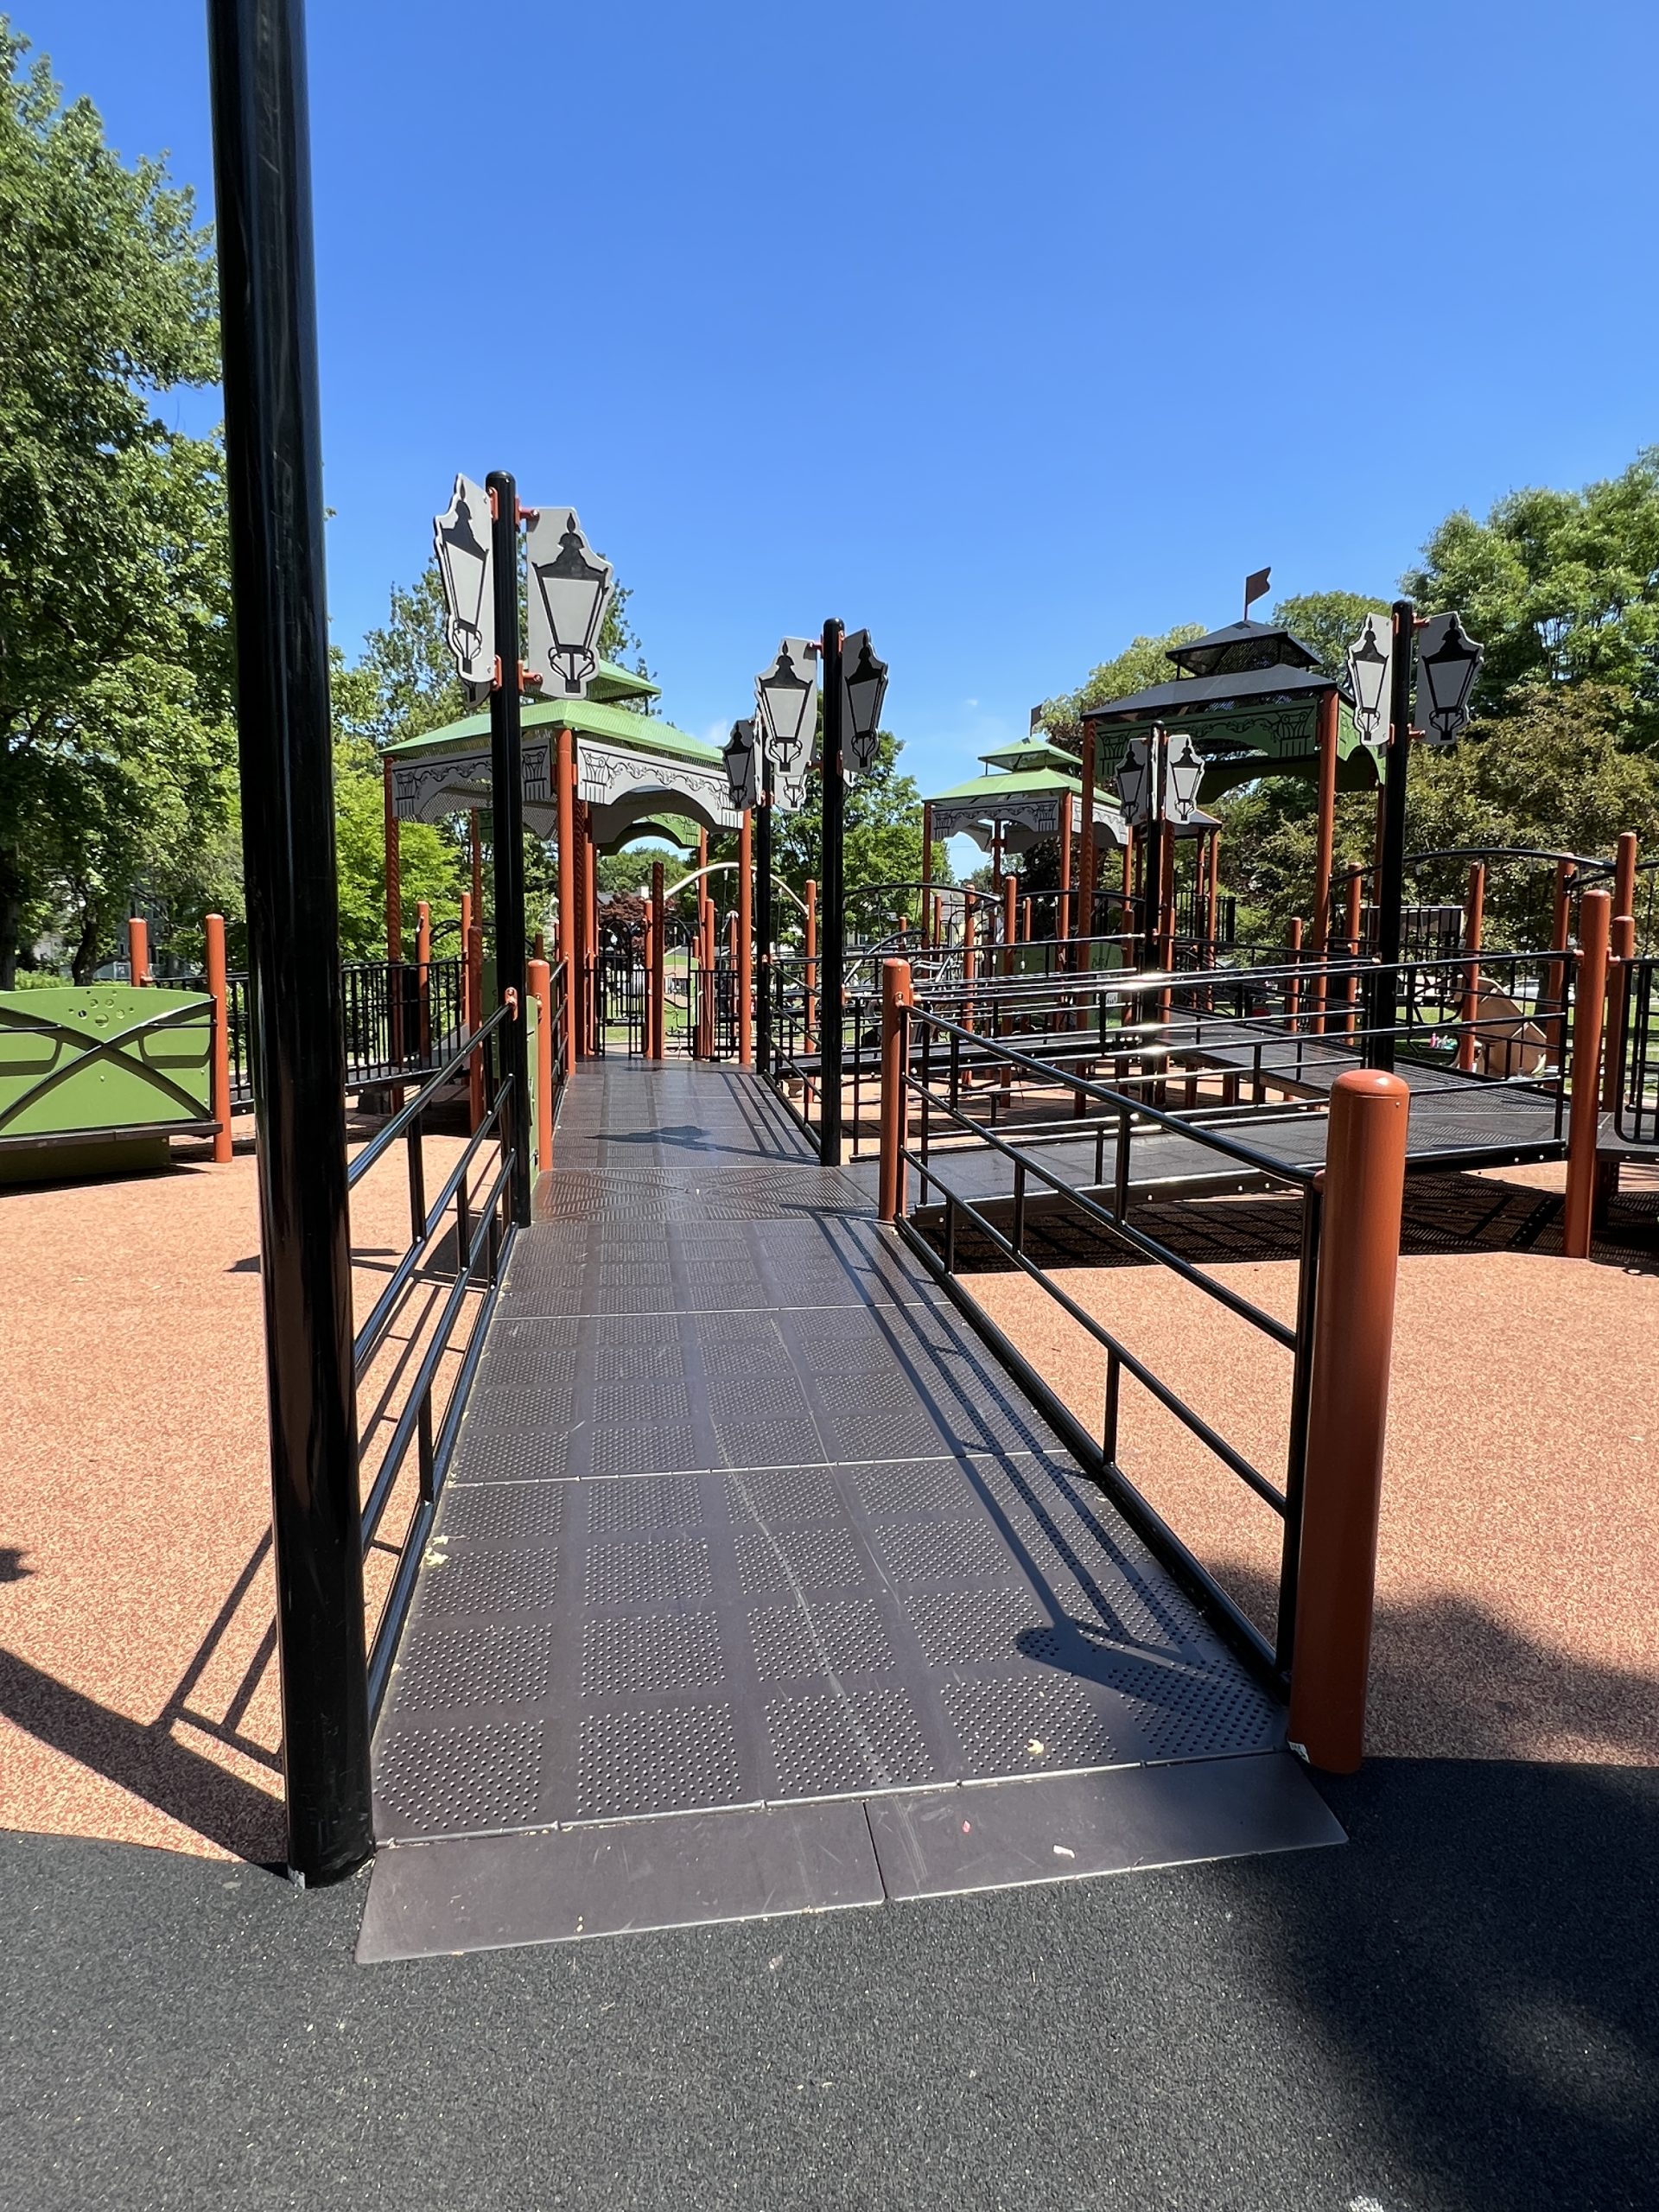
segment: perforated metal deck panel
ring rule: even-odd
[[[544,1219],[518,1240],[376,1739],[377,1866],[360,1954],[365,1957],[861,1903],[993,1882],[1000,1850],[1019,1881],[1048,1851],[1029,1826],[1070,1822],[1083,1840],[1055,1846],[1054,1875],[1157,1857],[1160,1834],[1177,1858],[1335,1840],[1338,1832],[1302,1777],[1247,1783],[1244,1769],[1286,1767],[1281,1713],[1080,1473],[955,1311],[876,1224],[841,1212],[702,1222]],[[915,1797],[1067,1776],[1074,1796],[1027,1796],[1005,1843],[966,1850]],[[767,1112],[732,1084],[709,1085],[715,1143],[782,1141]],[[1157,1774],[1195,1760],[1227,1772],[1194,1826],[1191,1781],[1173,1789],[1165,1834]],[[632,1071],[610,1110],[639,1115],[658,1095]],[[1113,1778],[1137,1775],[1135,1819],[1111,1812]],[[821,1172],[804,1162],[766,1171],[810,1186]],[[890,1797],[902,1810],[873,1828],[867,1808]]]

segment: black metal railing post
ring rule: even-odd
[[[824,1166],[840,1166],[842,1154],[842,1094],[845,930],[843,844],[845,788],[842,772],[842,624],[834,619],[824,623],[822,637],[822,806],[820,996],[820,1159]]]
[[[302,0],[210,0],[209,16],[229,521],[238,650],[237,695],[245,883],[256,1033],[253,1055],[289,1866],[308,1883],[348,1874],[372,1851],[370,1745],[354,1380],[324,539],[303,23]]]
[[[492,530],[495,634],[500,673],[491,694],[493,906],[498,1003],[505,1004],[511,990],[518,1011],[502,1039],[502,1055],[513,1090],[516,1135],[529,1085],[526,1015],[526,938],[524,909],[518,579],[518,512],[514,475],[498,469],[487,476],[493,517]],[[531,1172],[528,1144],[516,1140],[510,1192],[511,1218],[521,1226],[531,1221]]]

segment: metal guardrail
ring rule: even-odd
[[[372,1716],[378,1711],[499,1286],[516,1233],[511,1217],[510,1182],[518,1147],[528,1141],[527,1122],[503,1052],[504,1030],[517,1013],[504,1007],[429,1073],[417,1091],[386,1122],[350,1163],[347,1187],[354,1190],[400,1139],[405,1144],[411,1236],[353,1344],[355,1379],[359,1389],[408,1299],[418,1287],[447,1286],[447,1294],[373,1476],[359,1469],[365,1557],[373,1545],[413,1444],[417,1453],[418,1491],[386,1599],[369,1643],[369,1689]],[[426,1116],[445,1088],[475,1067],[482,1073],[483,1114],[435,1198],[428,1203],[423,1140]],[[433,1406],[435,1384],[474,1292],[480,1292],[461,1350],[460,1366],[439,1419]],[[475,1165],[487,1151],[493,1154],[481,1194],[471,1180]],[[453,1248],[445,1257],[453,1218]]]
[[[906,1242],[943,1282],[1020,1380],[1039,1409],[1141,1535],[1182,1579],[1233,1643],[1275,1688],[1287,1690],[1294,1651],[1301,1494],[1306,1462],[1322,1198],[1318,1173],[1293,1167],[1224,1130],[1194,1124],[1150,1105],[1145,1098],[1030,1056],[920,1004],[906,1011],[901,1059],[906,1111],[898,1153],[917,1178],[917,1207],[898,1223]],[[1282,1482],[1262,1471],[1123,1338],[1063,1287],[1030,1248],[1027,1206],[1033,1185],[1067,1210],[1104,1244],[1163,1268],[1291,1357],[1287,1451]],[[1300,1256],[1295,1323],[1289,1325],[1193,1264],[1130,1217],[1135,1139],[1171,1128],[1300,1198]],[[1141,1386],[1281,1522],[1274,1632],[1267,1637],[1136,1484],[1120,1460],[1121,1408],[1125,1377]],[[958,1281],[958,1255],[963,1224],[969,1223],[992,1249],[1040,1287],[1106,1354],[1102,1429],[1093,1434]],[[1109,1133],[1115,1160],[1109,1198],[1081,1191],[1054,1173],[1038,1149],[1000,1131],[976,1113],[958,1079],[964,1051],[981,1066],[1071,1093],[1077,1106],[1077,1134]],[[977,1202],[940,1179],[934,1149],[941,1130],[993,1149],[1009,1164],[1013,1185],[1012,1216],[1006,1227]],[[938,1245],[917,1224],[915,1215],[943,1209]]]
[[[1615,1135],[1622,1143],[1659,1146],[1659,959],[1650,956],[1624,963],[1616,1016],[1618,1056],[1611,1100]]]

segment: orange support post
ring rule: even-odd
[[[1096,841],[1095,805],[1096,756],[1094,724],[1084,722],[1082,743],[1081,784],[1081,816],[1077,862],[1077,937],[1085,939],[1093,934],[1093,896],[1096,880]],[[1090,957],[1086,951],[1079,955],[1079,965],[1088,966]]]
[[[1304,941],[1304,926],[1302,918],[1299,916],[1290,918],[1288,948],[1292,974],[1287,995],[1288,1027],[1293,1031],[1298,1028],[1301,993],[1300,957]]]
[[[1021,941],[1028,944],[1032,941],[1033,927],[1033,899],[1027,896],[1021,902],[1020,932]]]
[[[1566,1192],[1562,1223],[1562,1246],[1565,1257],[1590,1256],[1600,1110],[1601,1062],[1611,921],[1611,900],[1606,891],[1593,890],[1584,893],[1580,906],[1580,948],[1573,1007],[1571,1081]]]
[[[416,974],[420,1054],[424,1063],[431,1052],[429,992],[431,947],[431,920],[429,903],[423,899],[417,902]]]
[[[1018,920],[1017,915],[1018,898],[1017,878],[1011,872],[1003,878],[1003,943],[1002,971],[1005,977],[1011,977],[1014,969],[1014,946],[1017,939]]]
[[[1476,957],[1465,967],[1457,1062],[1459,1071],[1469,1074],[1474,1071],[1477,1044],[1475,1031],[1479,988],[1479,962]],[[1470,865],[1465,906],[1464,931],[1465,950],[1478,957],[1483,944],[1485,865],[1477,861]]]
[[[387,961],[395,964],[402,961],[400,863],[400,832],[393,794],[392,766],[389,759],[383,759],[384,826],[383,830]]]
[[[812,1050],[817,1024],[817,886],[815,880],[807,880],[804,887],[805,900],[804,943],[805,965],[804,976],[804,1043],[808,1051]]]
[[[134,985],[147,986],[151,982],[147,921],[134,915],[129,918],[127,925],[128,951],[130,981]]]
[[[215,1004],[210,1077],[210,1113],[218,1124],[213,1141],[213,1158],[216,1164],[227,1164],[232,1157],[230,1060],[230,1021],[225,920],[216,912],[204,917],[205,965],[208,991]]]
[[[576,912],[574,733],[567,727],[558,731],[556,772],[556,824],[558,900],[556,942],[558,960],[564,964],[567,1007],[576,1004]]]
[[[1331,1093],[1315,1312],[1288,1732],[1315,1767],[1337,1774],[1357,1770],[1363,1757],[1394,1314],[1402,1218],[1409,1092],[1403,1079],[1382,1071],[1351,1071],[1338,1077]]]
[[[1622,916],[1634,916],[1636,883],[1638,855],[1638,842],[1635,833],[1628,831],[1620,834],[1617,841],[1612,912],[1615,922]]]
[[[467,1022],[469,1033],[475,1034],[482,1021],[483,983],[483,931],[475,918],[467,931],[466,944],[466,975]],[[477,1131],[485,1113],[484,1072],[481,1054],[474,1052],[468,1060],[469,1129]]]
[[[1543,971],[1544,982],[1541,1001],[1553,1006],[1555,1010],[1550,1022],[1553,1056],[1558,1066],[1564,1065],[1567,1048],[1566,994],[1567,963],[1564,957],[1548,963]],[[1557,954],[1565,954],[1570,938],[1572,886],[1577,870],[1570,861],[1559,861],[1556,868],[1551,947]]]
[[[647,1053],[652,1059],[662,1060],[665,1056],[665,1016],[666,988],[664,873],[663,861],[652,862],[651,883],[651,977],[648,1005],[652,1026]]]
[[[738,1020],[740,1065],[753,1065],[753,971],[752,911],[753,885],[753,830],[752,810],[744,808],[741,823],[737,922],[739,997]]]
[[[552,1166],[554,1104],[553,1013],[550,969],[544,958],[537,957],[530,961],[527,967],[527,988],[537,1003],[537,1130],[538,1173],[546,1173]]]
[[[1205,910],[1206,916],[1205,929],[1206,939],[1212,949],[1215,945],[1218,906],[1218,879],[1220,830],[1217,829],[1209,832]]]
[[[1056,910],[1055,937],[1062,944],[1070,938],[1071,931],[1073,796],[1068,791],[1063,794],[1058,808],[1059,840],[1059,874]]]
[[[888,959],[882,962],[882,1003],[879,1217],[883,1223],[893,1224],[906,1209],[906,1173],[900,1153],[908,1117],[906,1086],[907,1024],[906,1011],[913,1002],[911,965],[906,960]]]
[[[932,878],[932,803],[924,801],[922,811],[922,822],[920,922],[925,938],[931,901]]]
[[[1351,962],[1357,961],[1361,949],[1363,870],[1357,865],[1350,868],[1347,874],[1346,933],[1345,950]],[[1351,1037],[1356,1029],[1359,978],[1356,969],[1346,979],[1344,1029]]]

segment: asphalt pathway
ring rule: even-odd
[[[1,1835],[0,2205],[10,2208],[335,2207],[528,2212],[551,2206],[821,2208],[1225,2208],[1225,2212],[1564,2212],[1652,2205],[1659,2102],[1659,1777],[1647,1770],[1379,1761],[1351,1783],[1321,1784],[1352,1839],[1350,1847],[926,1904],[359,1969],[351,1957],[366,1884],[302,1895],[256,1868],[78,1840]]]

